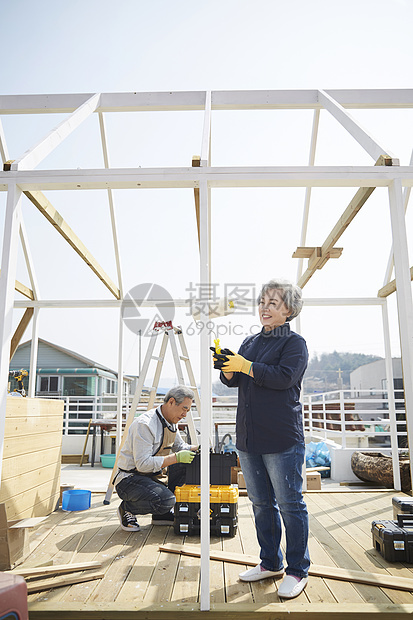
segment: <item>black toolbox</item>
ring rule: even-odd
[[[397,520],[399,514],[413,514],[413,497],[392,497],[393,515],[393,520]]]
[[[220,536],[225,534],[231,537],[236,536],[238,520],[238,500],[239,494],[237,485],[231,485],[231,468],[237,466],[237,456],[236,452],[216,453],[210,452],[210,530],[212,534]],[[175,489],[176,502],[174,509],[174,530],[176,534],[200,534],[200,454],[197,454],[191,464],[186,464],[186,475],[185,484]]]
[[[224,453],[210,453],[210,485],[231,485],[231,468],[237,466],[237,454],[234,452],[228,452]],[[196,453],[195,457],[191,463],[186,465],[186,474],[185,483],[191,485],[200,485],[200,467],[201,455]]]
[[[209,517],[211,534],[219,536],[227,535],[231,537],[236,536],[238,520],[238,488],[233,485],[210,485],[210,512]],[[182,535],[200,534],[200,485],[185,485],[175,488],[176,503],[174,509],[174,533]]]
[[[383,520],[373,521],[371,527],[374,548],[389,562],[398,562],[413,563],[413,514],[399,514],[397,521],[389,520]]]

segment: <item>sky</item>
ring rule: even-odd
[[[13,1],[0,0],[3,58],[0,70],[0,96],[13,94],[266,89],[410,88],[413,60],[411,37],[413,3],[408,0],[324,0],[280,2],[275,0],[211,0],[201,3],[184,0],[129,0]],[[240,188],[212,190],[212,280],[219,298],[233,285],[257,293],[261,284],[276,275],[296,280],[297,261],[290,256],[299,244],[305,190],[301,188]],[[176,298],[191,297],[199,282],[199,260],[192,190],[166,190],[114,191],[125,292],[141,283],[156,283]],[[312,111],[213,112],[212,120],[212,165],[307,165],[311,135]],[[374,297],[382,284],[391,246],[390,224],[387,190],[378,187],[339,242],[344,254],[315,274],[304,290],[304,297]],[[110,159],[114,167],[187,166],[200,150],[203,117],[201,112],[153,113],[106,114]],[[42,299],[108,299],[111,295],[27,200],[23,203],[23,213]],[[301,328],[311,355],[335,351],[384,355],[380,308],[322,308],[306,307],[302,313]],[[58,310],[42,310],[39,336],[111,367],[117,368],[118,315],[114,310]],[[114,281],[116,272],[106,192],[79,192],[44,192]],[[413,110],[380,111],[352,110],[352,115],[382,144],[407,166],[411,155]],[[38,166],[43,169],[103,167],[96,114]],[[315,165],[371,165],[371,159],[326,112],[321,113]],[[313,189],[307,245],[321,245],[356,190],[349,188]],[[63,119],[65,115],[2,116],[2,121],[10,157],[16,159]],[[215,322],[223,345],[236,349],[246,334],[258,327],[257,314],[235,314]],[[199,336],[188,310],[176,310],[174,322],[183,326],[194,369],[199,378]],[[139,364],[139,336],[125,329],[124,371],[136,375]],[[399,355],[396,300],[394,294],[389,300],[393,356]],[[18,280],[28,282],[23,256],[19,253]],[[5,209],[5,195],[0,195],[0,241]],[[164,376],[173,377],[172,361],[168,357]],[[412,239],[412,220],[408,209],[407,224]],[[145,355],[146,341],[141,339],[141,357]],[[15,311],[15,324],[22,314]],[[31,338],[29,328],[23,340]]]

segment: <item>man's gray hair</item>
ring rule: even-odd
[[[277,278],[271,280],[262,286],[261,292],[257,302],[259,304],[262,297],[270,291],[274,290],[278,290],[284,303],[291,314],[290,316],[286,318],[286,321],[290,321],[299,315],[303,306],[302,295],[302,291],[298,286],[287,280]]]
[[[174,399],[178,405],[182,403],[186,398],[194,399],[194,394],[192,390],[187,387],[183,385],[179,385],[170,389],[167,393],[164,398],[164,403],[168,402],[170,398],[174,398]]]

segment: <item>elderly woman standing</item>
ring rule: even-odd
[[[236,426],[236,443],[249,497],[253,505],[257,536],[261,551],[260,555],[261,563],[239,575],[242,581],[254,581],[286,574],[277,592],[281,598],[293,598],[299,595],[306,585],[310,560],[307,546],[308,536],[308,515],[302,492],[302,469],[305,453],[301,405],[299,401],[302,379],[308,363],[308,353],[305,341],[301,336],[291,331],[288,322],[299,314],[302,307],[301,290],[292,283],[282,280],[272,280],[263,286],[258,302],[262,329],[258,334],[245,338],[237,355],[225,349],[220,354],[214,353],[214,367],[221,370],[220,380],[229,387],[238,387],[238,402]],[[286,538],[286,567],[284,570],[283,555],[280,547],[281,535],[281,517],[285,528]]]

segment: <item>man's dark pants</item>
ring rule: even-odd
[[[176,486],[182,486],[185,482],[186,466],[182,464],[175,464],[168,467],[168,486],[166,486],[155,478],[135,473],[120,481],[115,487],[119,497],[123,500],[121,506],[127,511],[135,515],[142,514],[151,514],[160,515],[169,512],[173,507],[176,501],[174,493]]]

